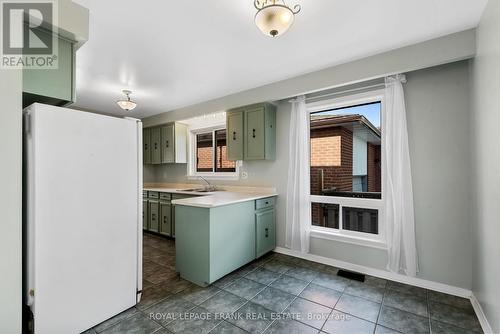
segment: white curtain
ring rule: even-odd
[[[407,125],[403,85],[406,81],[404,74],[386,78],[385,99],[385,110],[382,123],[382,138],[384,154],[382,156],[383,162],[386,168],[386,174],[383,182],[384,206],[384,212],[387,223],[388,251],[388,260],[387,269],[393,272],[405,274],[409,276],[415,276],[418,271],[418,260],[416,246],[411,169],[409,151]]]
[[[289,164],[287,190],[286,215],[286,247],[304,253],[309,253],[309,242],[311,211],[309,199],[310,188],[309,171],[309,114],[306,107],[305,96],[301,96],[291,101],[292,105],[291,112],[291,118],[289,130]]]

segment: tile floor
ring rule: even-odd
[[[143,333],[276,333],[296,334],[305,333],[355,334],[372,333],[379,334],[402,333],[483,333],[469,300],[398,283],[367,276],[364,283],[349,280],[336,275],[336,268],[275,253],[270,254],[230,274],[206,288],[200,288],[180,278],[175,271],[175,241],[148,234],[144,235],[144,291],[141,303],[84,333],[132,333],[136,334]]]

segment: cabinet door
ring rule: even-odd
[[[171,125],[161,126],[161,163],[175,163],[175,151],[174,124],[169,124]]]
[[[150,136],[151,130],[149,129],[143,129],[143,163],[146,164],[150,164],[151,162],[151,145]]]
[[[159,230],[159,202],[156,200],[149,200],[149,231],[158,232]]]
[[[149,217],[148,202],[147,200],[143,200],[143,209],[142,214],[143,224],[143,228],[144,230],[148,230],[148,219]]]
[[[256,257],[259,257],[272,250],[275,248],[275,209],[270,209],[260,212],[256,212]]]
[[[160,228],[159,232],[164,235],[169,236],[173,235],[172,234],[172,230],[171,209],[171,204],[169,203],[161,202],[160,205]]]
[[[243,144],[244,140],[243,135],[244,135],[243,128],[243,111],[238,112],[231,112],[227,114],[226,124],[227,130],[227,136],[226,140],[227,144],[227,156],[228,160],[242,160],[244,156],[243,155]]]
[[[161,150],[160,146],[161,136],[161,129],[159,128],[152,128],[151,131],[151,163],[154,164],[160,164],[161,162]]]
[[[245,121],[244,123],[245,133],[244,156],[245,160],[252,160],[265,159],[265,113],[264,107],[256,107],[258,108],[249,109],[245,111]]]

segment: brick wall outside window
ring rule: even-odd
[[[310,172],[311,195],[322,195],[321,182],[321,170],[323,171],[324,189],[330,189],[335,187],[337,191],[352,191],[352,173],[353,139],[352,132],[342,127],[330,127],[332,128],[312,129],[310,134],[311,140],[311,160],[312,160]],[[320,223],[323,215],[321,205],[312,205],[312,221]],[[340,158],[338,155],[335,148],[337,144],[340,144]],[[330,157],[332,161],[325,161]],[[325,147],[331,148],[324,150]]]

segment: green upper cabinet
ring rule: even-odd
[[[143,129],[143,160],[144,164],[150,164],[151,162],[151,151],[150,132],[151,132],[150,129]]]
[[[275,146],[276,138],[276,106],[267,103],[248,106],[229,111],[228,110],[226,118],[228,151],[228,160],[274,160],[276,152]]]
[[[168,124],[144,129],[143,131],[150,131],[150,160],[144,159],[144,164],[155,164],[178,163],[187,163],[187,127],[185,124],[177,123],[172,123]],[[144,141],[144,145],[146,145],[146,141]]]
[[[161,137],[162,163],[175,163],[175,149],[174,124],[170,124],[161,127]]]
[[[59,106],[65,106],[75,102],[75,42],[62,38],[58,38],[58,69],[23,69],[23,107],[26,107],[36,102]],[[39,33],[49,33],[42,30]]]
[[[161,162],[161,132],[160,128],[152,128],[151,131],[151,163],[154,164],[160,164]]]
[[[243,120],[244,113],[243,109],[238,111],[234,111],[228,112],[226,116],[227,130],[227,156],[228,160],[243,160],[244,156],[243,152],[244,134],[244,118]]]

